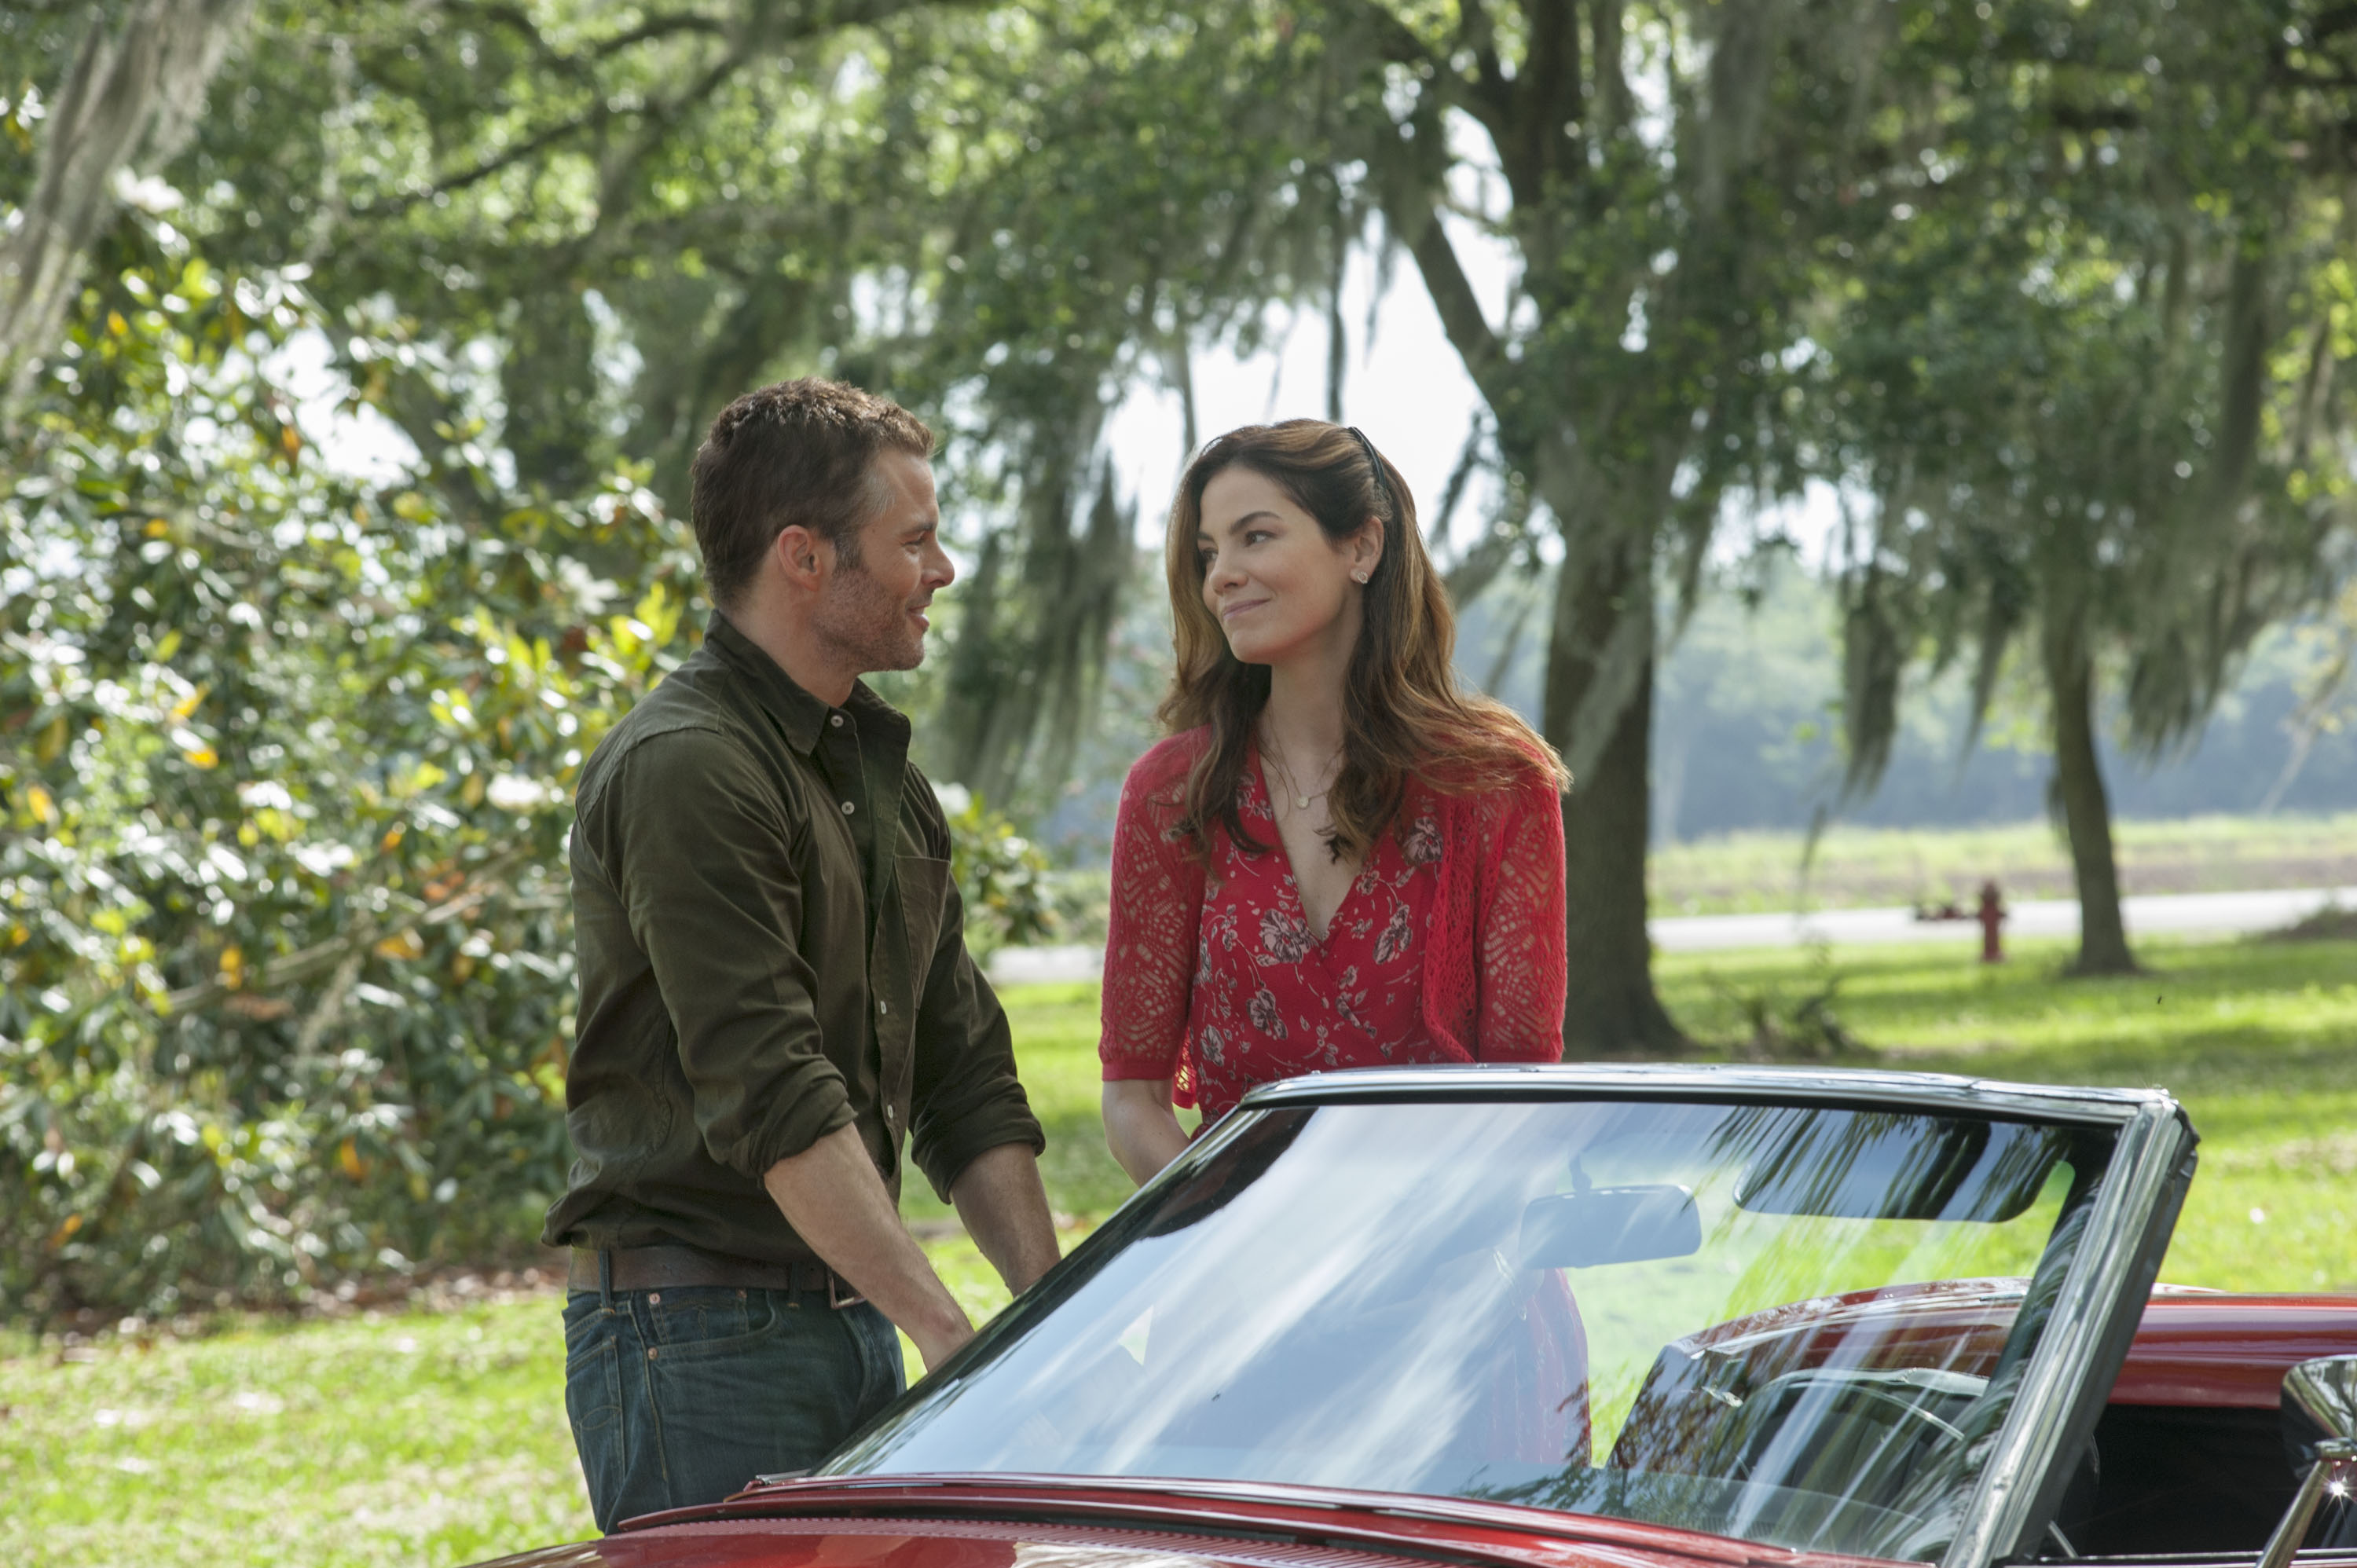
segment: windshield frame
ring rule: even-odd
[[[1092,1276],[1103,1255],[1128,1246],[1158,1208],[1158,1195],[1192,1176],[1270,1111],[1310,1106],[1398,1102],[1631,1100],[1956,1112],[2112,1132],[2115,1147],[2081,1241],[1946,1554],[1943,1568],[1975,1568],[2024,1551],[2044,1534],[2070,1477],[2055,1460],[2084,1444],[2126,1356],[2192,1173],[2197,1135],[2177,1101],[2163,1090],[2060,1088],[1884,1070],[1631,1065],[1426,1067],[1316,1074],[1261,1087],[1117,1210],[1060,1264],[983,1329],[968,1346],[850,1438],[813,1475],[845,1479],[876,1473],[835,1468],[913,1402],[947,1394],[1006,1338],[1024,1334]]]

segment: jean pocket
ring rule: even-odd
[[[683,1360],[744,1353],[767,1342],[778,1333],[780,1316],[792,1308],[780,1306],[773,1294],[766,1291],[699,1290],[662,1293],[662,1302],[650,1305],[650,1340],[660,1350],[659,1359]]]
[[[621,1498],[629,1481],[630,1434],[624,1417],[620,1372],[620,1348],[610,1326],[597,1325],[581,1337],[569,1332],[565,1386],[566,1414],[597,1529],[608,1531],[622,1515]]]
[[[663,1463],[675,1504],[715,1500],[737,1491],[757,1475],[809,1467],[843,1440],[863,1413],[861,1356],[845,1317],[819,1305],[787,1305],[781,1296],[754,1291],[748,1303],[750,1331],[694,1341],[667,1341],[646,1364],[646,1382],[657,1415]]]
[[[619,1422],[622,1414],[619,1344],[611,1326],[597,1320],[603,1313],[576,1321],[568,1310],[565,1400],[568,1417],[578,1444],[584,1434],[597,1432]]]

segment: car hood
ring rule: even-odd
[[[1867,1560],[1763,1546],[1669,1528],[1511,1506],[1284,1486],[989,1476],[828,1478],[762,1486],[720,1505],[645,1517],[607,1539],[504,1558],[496,1568],[1428,1568],[1434,1562],[1480,1568],[1832,1568]]]

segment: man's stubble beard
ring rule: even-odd
[[[915,669],[922,660],[924,635],[908,621],[908,601],[893,596],[854,558],[843,558],[831,592],[821,602],[815,628],[836,656],[863,672]]]

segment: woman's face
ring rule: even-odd
[[[1201,591],[1206,607],[1222,626],[1235,658],[1245,663],[1276,664],[1304,651],[1345,651],[1354,642],[1360,622],[1361,588],[1353,573],[1372,574],[1380,556],[1381,535],[1372,521],[1351,538],[1337,542],[1275,481],[1249,467],[1232,466],[1215,474],[1203,489],[1196,546],[1204,566]]]

